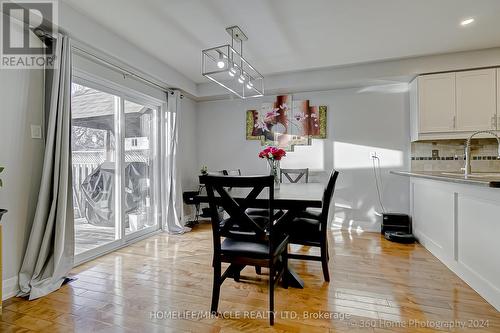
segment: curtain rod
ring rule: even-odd
[[[104,59],[93,53],[81,47],[75,46],[73,43],[72,48],[92,58],[97,60],[107,66],[119,70],[122,74],[130,76],[135,78],[147,84],[157,88],[168,93],[170,93],[177,90],[181,91],[180,97],[183,98],[182,91],[178,89],[174,89],[163,86],[143,77],[142,76],[120,66],[113,63],[108,60]],[[39,27],[32,30],[35,35],[44,42],[48,39],[48,40],[52,41],[57,39],[55,35],[49,33],[43,29]],[[77,39],[78,38],[70,37],[74,40],[81,44],[85,44],[85,43]]]
[[[86,50],[84,48],[73,45],[72,44],[72,48],[92,58],[97,60],[107,66],[119,70],[122,74],[130,76],[135,78],[159,89],[166,92],[171,92],[177,90],[162,86],[137,74],[131,71],[121,67],[109,61],[98,56],[93,53]]]

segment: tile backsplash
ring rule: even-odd
[[[411,145],[411,171],[454,171],[458,172],[464,166],[465,140],[438,140],[434,141],[429,141],[413,142]],[[479,139],[472,140],[471,151],[472,159],[471,164],[473,172],[500,172],[500,161],[498,158],[498,147],[496,139]]]

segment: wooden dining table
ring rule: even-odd
[[[274,209],[279,209],[288,211],[292,216],[297,214],[307,208],[322,208],[322,198],[325,186],[320,183],[282,183],[279,189],[274,189],[274,201],[273,205]],[[264,189],[256,199],[246,201],[250,208],[269,208],[269,189]],[[291,287],[300,288],[304,288],[304,282],[290,266],[288,280]],[[227,191],[236,201],[245,199],[251,189],[238,188],[234,188]],[[197,200],[202,203],[208,203],[208,196],[204,190],[197,196]]]

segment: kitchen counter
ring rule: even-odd
[[[389,173],[396,175],[429,179],[433,180],[464,184],[474,185],[495,188],[500,188],[500,173],[497,174],[493,173],[474,173],[467,178],[462,174],[450,172],[414,172],[396,171],[392,171]]]

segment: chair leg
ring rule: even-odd
[[[329,253],[328,238],[326,238],[325,241],[325,245],[327,256],[327,260],[331,259],[330,258]]]
[[[328,282],[330,281],[328,264],[329,256],[328,252],[328,248],[326,244],[323,244],[323,246],[321,246],[321,256],[322,268],[325,281]]]
[[[233,277],[235,282],[239,282],[240,281],[241,273],[240,273],[244,266],[236,265],[232,264],[232,269]]]
[[[259,266],[255,266],[255,270],[257,275],[261,275],[262,273],[261,267]]]
[[[271,326],[274,325],[274,290],[275,274],[275,270],[274,265],[275,264],[271,263],[269,269],[269,304],[270,310],[269,314],[270,324]]]
[[[283,273],[282,277],[283,281],[283,287],[286,289],[288,289],[289,284],[288,277],[288,245],[287,245],[282,255],[283,267]]]
[[[211,311],[214,315],[215,314],[217,313],[219,300],[221,283],[221,263],[217,261],[217,263],[214,259],[213,267],[214,267],[213,287],[212,296]]]

